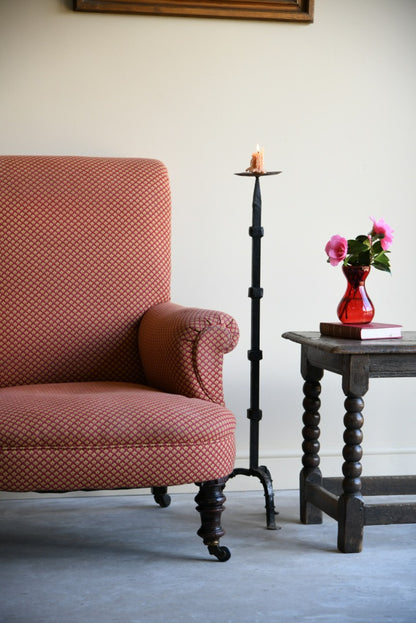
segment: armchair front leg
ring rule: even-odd
[[[230,551],[227,547],[219,545],[219,540],[225,533],[221,526],[221,515],[224,509],[225,496],[223,495],[223,491],[227,478],[220,479],[196,484],[201,488],[195,499],[198,505],[196,509],[201,514],[201,526],[197,533],[202,538],[204,543],[208,548],[209,553],[217,557],[220,562],[224,562],[230,559],[231,555]]]

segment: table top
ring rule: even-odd
[[[319,331],[291,331],[283,333],[282,337],[303,345],[311,346],[323,351],[332,353],[348,355],[359,354],[416,354],[416,331],[404,331],[401,338],[387,339],[357,340],[350,339],[329,337],[321,335]]]

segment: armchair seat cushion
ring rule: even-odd
[[[0,475],[0,490],[19,491],[63,491],[83,489],[96,489],[133,488],[176,485],[227,476],[233,470],[235,454],[234,430],[235,418],[224,406],[204,400],[166,393],[143,385],[119,382],[81,382],[76,383],[42,384],[8,387],[0,389],[0,452],[2,456],[2,469]]]

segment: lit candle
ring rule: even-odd
[[[251,157],[250,166],[246,170],[247,172],[258,173],[265,173],[264,164],[264,149],[260,149],[259,145],[257,145],[256,150]]]

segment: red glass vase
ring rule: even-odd
[[[365,282],[370,271],[370,266],[343,266],[342,269],[347,281],[347,288],[344,295],[337,308],[337,314],[340,321],[344,324],[366,324],[371,322],[374,316],[375,310],[366,290]]]

